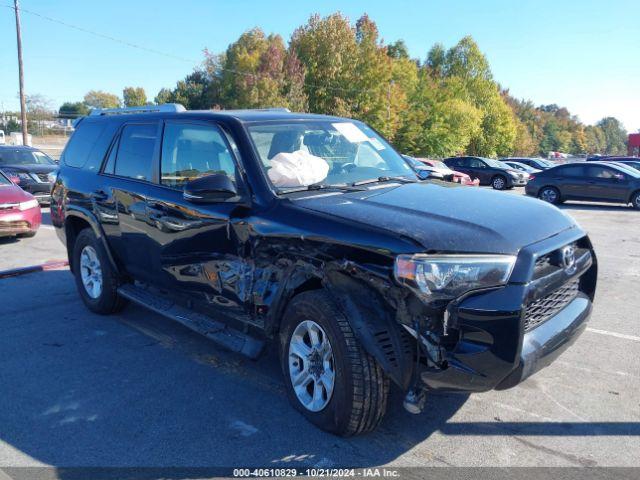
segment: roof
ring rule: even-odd
[[[121,109],[122,111],[115,109],[107,111],[102,115],[95,115],[87,117],[93,121],[100,119],[111,118],[126,119],[137,118],[176,118],[189,117],[232,118],[242,122],[288,121],[302,121],[306,120],[313,121],[342,121],[349,120],[344,118],[317,114],[292,112],[285,109],[277,109],[272,109],[223,110],[201,110],[171,111],[147,111],[141,110],[137,112],[131,110]]]
[[[35,147],[22,145],[0,145],[0,149],[4,149],[23,150],[37,150]]]

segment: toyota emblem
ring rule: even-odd
[[[575,247],[572,245],[567,245],[562,250],[562,254],[561,259],[564,270],[568,275],[575,273],[576,269]]]

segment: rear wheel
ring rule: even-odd
[[[640,210],[640,191],[638,192],[637,192],[632,195],[631,201],[633,208]]]
[[[98,240],[91,229],[87,228],[78,233],[73,250],[73,263],[76,286],[83,301],[90,310],[99,314],[110,314],[119,311],[126,305],[126,301],[118,295],[117,290],[118,285],[116,272],[112,269],[103,246]]]
[[[312,423],[324,430],[342,436],[350,436],[374,430],[380,422],[386,410],[389,382],[380,366],[359,344],[349,323],[325,291],[317,290],[302,293],[293,298],[284,314],[280,340],[280,356],[289,398],[294,407]]]
[[[554,187],[543,187],[540,191],[538,197],[542,200],[553,204],[557,204],[561,203],[560,191]]]
[[[493,177],[491,184],[493,188],[493,189],[500,190],[504,190],[507,186],[507,181],[505,177],[501,175],[496,175],[498,176]]]

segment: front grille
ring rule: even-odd
[[[525,309],[524,329],[526,333],[545,322],[560,311],[576,298],[579,292],[579,279],[575,279],[566,283],[566,284],[556,290],[545,296],[528,304]]]
[[[8,231],[21,230],[28,229],[30,226],[27,221],[10,221],[8,222],[0,222],[0,232],[4,231]]]

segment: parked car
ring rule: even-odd
[[[524,186],[527,181],[523,172],[516,170],[497,160],[480,157],[466,156],[468,157],[452,157],[444,159],[444,163],[450,168],[479,179],[480,185],[491,185],[494,189],[499,190],[510,189],[516,186]]]
[[[529,174],[529,175],[538,173],[543,170],[535,168],[523,163],[517,161],[501,160],[506,164],[512,168],[523,172]]]
[[[80,121],[63,154],[52,194],[52,223],[67,249],[79,295],[89,310],[101,314],[115,313],[131,300],[182,323],[234,351],[257,359],[267,341],[277,343],[287,393],[294,407],[318,427],[339,435],[354,435],[375,429],[385,413],[390,381],[405,393],[405,406],[416,413],[424,406],[424,389],[471,392],[510,388],[551,362],[585,330],[596,286],[596,259],[588,236],[571,218],[550,205],[525,198],[418,179],[405,160],[381,137],[363,122],[336,117],[271,110],[253,111],[186,111],[178,105],[154,106],[155,113],[138,113],[134,110],[97,111]]]
[[[426,165],[418,159],[414,157],[407,155],[402,155],[404,159],[408,162],[412,169],[415,171],[419,178],[424,179],[430,178],[431,179],[446,180],[444,175],[436,169],[430,166]]]
[[[0,146],[0,171],[2,171],[23,189],[27,192],[32,194],[40,203],[49,203],[51,189],[57,168],[57,164],[49,156],[35,148],[24,146]]]
[[[14,236],[23,237],[31,237],[35,236],[41,223],[41,211],[37,200],[31,195],[13,183],[7,176],[0,172],[0,237]]]
[[[640,170],[640,159],[635,159],[637,160],[619,160],[615,162],[615,163],[624,165],[629,166],[637,170]]]
[[[518,157],[518,158],[512,157],[514,158],[506,158],[502,161],[516,161],[518,162],[539,170],[544,170],[555,167],[557,164],[552,161],[540,158],[522,158]]]
[[[527,195],[534,196],[551,203],[558,204],[568,200],[580,200],[629,204],[640,210],[640,172],[633,169],[616,165],[612,162],[590,162],[567,164],[543,171],[531,178],[525,189]]]

